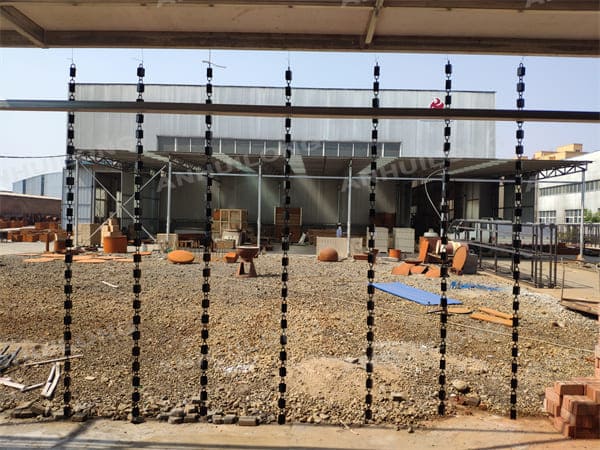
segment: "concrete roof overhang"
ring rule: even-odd
[[[351,163],[353,176],[366,178],[370,176],[370,158],[300,156],[294,155],[291,162],[292,176],[317,179],[322,178],[348,178],[348,169]],[[268,177],[282,176],[284,159],[281,155],[214,154],[211,172],[218,176],[258,176],[259,164],[262,168],[262,175]],[[399,158],[378,158],[378,178],[400,181],[417,181],[429,178],[436,179],[443,164],[443,158],[419,157],[403,157]],[[505,179],[508,183],[515,172],[515,159],[506,159],[451,158],[450,176],[455,180],[475,181],[498,180]],[[203,153],[165,152],[146,152],[143,157],[145,169],[155,170],[164,169],[170,160],[174,171],[204,172],[206,165],[206,158]],[[522,159],[523,173],[526,177],[537,175],[541,178],[547,178],[585,170],[588,162],[579,160],[538,160]],[[115,167],[123,167],[126,171],[135,163],[137,156],[135,152],[127,151],[77,150],[82,159]]]
[[[417,52],[536,55],[597,56],[600,52],[600,13],[598,0],[450,0],[428,1],[406,0],[305,0],[287,1],[271,0],[160,0],[152,1],[104,0],[97,1],[17,0],[0,2],[0,47],[182,48],[401,52]]]

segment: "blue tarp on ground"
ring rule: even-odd
[[[374,287],[382,291],[420,304],[429,306],[440,305],[440,294],[436,294],[409,286],[406,285],[399,282],[391,282],[387,283],[373,283]],[[447,304],[452,305],[461,304],[461,302],[457,300],[448,298]]]

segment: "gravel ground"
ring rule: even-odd
[[[364,360],[366,325],[366,262],[349,260],[336,263],[318,263],[313,256],[292,255],[290,267],[288,393],[289,419],[296,422],[348,424],[362,422],[365,377]],[[211,281],[209,398],[212,411],[261,415],[266,422],[275,418],[278,379],[280,256],[263,254],[255,261],[259,278],[241,279],[234,277],[237,266],[214,261]],[[73,320],[74,352],[85,355],[73,363],[73,395],[76,408],[89,408],[94,415],[125,420],[130,407],[131,302],[132,264],[111,261],[103,264],[74,263],[74,297]],[[173,265],[156,253],[143,259],[142,358],[142,406],[148,418],[190,401],[199,392],[201,264]],[[375,422],[409,427],[437,414],[439,317],[434,310],[378,291],[376,295],[376,324],[374,408]],[[592,351],[597,339],[597,320],[562,308],[552,296],[524,291],[522,299],[518,409],[522,415],[542,415],[543,389],[557,380],[593,375]],[[62,355],[63,282],[63,262],[24,263],[25,256],[0,256],[0,344],[21,345],[20,362]],[[465,411],[464,401],[495,413],[507,415],[509,404],[511,328],[470,319],[466,314],[449,317],[447,378],[452,399],[447,406],[451,413]],[[450,280],[488,285],[500,290],[456,289],[448,293],[471,309],[483,306],[510,313],[512,302],[510,283],[495,277],[480,274],[460,277],[452,275]],[[437,294],[440,280],[416,276],[399,278],[390,274],[395,263],[380,259],[376,266],[376,281],[399,281]],[[0,385],[0,410],[6,414],[20,402],[40,398],[37,391],[22,393]],[[7,375],[26,385],[45,381],[50,366],[19,367]],[[41,403],[59,411],[60,387],[54,400]],[[461,395],[456,388],[469,391]]]

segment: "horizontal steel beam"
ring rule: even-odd
[[[578,11],[584,10],[595,11],[598,7],[597,0],[443,0],[386,0],[385,7],[392,8],[419,8],[468,9],[525,10]],[[247,6],[326,7],[349,8],[372,8],[376,0],[237,0],[166,0],[162,2],[157,1],[157,6],[170,7],[176,7],[182,5],[218,6],[222,5],[237,6]],[[103,7],[108,7],[149,5],[151,3],[131,0],[79,0],[75,1],[55,0],[7,0],[0,3],[21,6],[26,6],[30,4],[59,6],[68,5]]]
[[[44,48],[153,48],[263,50],[382,52],[436,53],[453,54],[503,54],[536,56],[597,57],[600,51],[600,42],[595,38],[570,39],[566,37],[560,38],[526,38],[475,36],[417,36],[375,35],[370,45],[365,45],[363,36],[356,34],[331,35],[325,34],[246,33],[226,32],[141,31],[68,30],[61,31],[45,30]],[[29,40],[14,30],[2,30],[2,37],[0,47],[29,47],[34,46]]]
[[[481,109],[467,109],[455,108],[441,109],[419,108],[386,108],[352,107],[295,106],[220,104],[156,102],[79,101],[44,100],[1,100],[0,111],[90,112],[117,113],[139,113],[195,115],[204,115],[208,114],[224,116],[257,117],[284,117],[289,116],[298,118],[365,119],[376,117],[382,119],[467,120],[516,121],[539,122],[561,122],[596,123],[600,122],[600,111],[553,111],[531,110]]]

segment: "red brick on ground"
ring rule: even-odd
[[[554,385],[555,392],[560,395],[584,395],[585,387],[584,383],[575,383],[571,381],[557,381]]]

